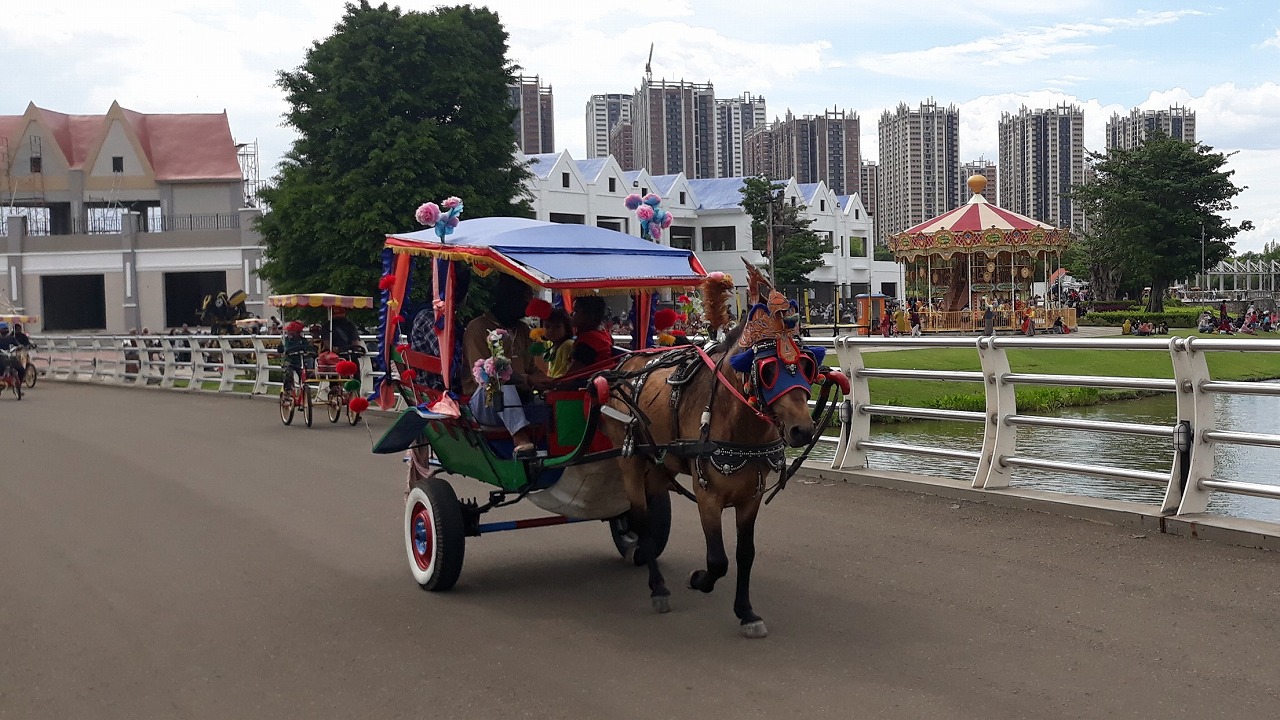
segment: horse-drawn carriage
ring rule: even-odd
[[[387,409],[399,398],[408,406],[374,446],[376,453],[405,453],[408,469],[403,525],[410,572],[424,590],[446,591],[460,578],[467,536],[587,520],[607,521],[616,549],[631,562],[648,567],[652,604],[661,613],[670,609],[668,589],[656,563],[668,540],[671,491],[698,501],[707,539],[707,568],[693,573],[690,586],[708,593],[728,569],[720,527],[721,510],[732,505],[737,513],[739,578],[734,608],[747,637],[766,635],[764,623],[751,609],[748,593],[756,511],[767,490],[766,475],[780,473],[775,492],[813,446],[834,407],[831,389],[848,383],[821,366],[821,351],[799,346],[794,311],[755,269],[749,269],[749,291],[762,300],[740,324],[730,327],[727,307],[735,286],[724,273],[706,273],[693,252],[665,246],[606,229],[511,218],[482,218],[440,227],[448,219],[440,217],[434,229],[386,237],[378,340],[386,371],[374,399]],[[635,330],[631,345],[598,364],[555,381],[529,402],[544,407],[546,419],[536,427],[537,452],[521,457],[505,427],[482,425],[462,389],[460,370],[474,370],[479,394],[506,380],[483,374],[484,359],[469,357],[459,364],[458,303],[470,277],[497,272],[517,278],[547,299],[569,308],[583,296],[630,294]],[[705,346],[654,347],[653,317],[659,293],[688,291],[701,286],[713,335]],[[402,314],[413,282],[412,263],[418,256],[431,259],[431,294],[436,354],[417,351],[403,342],[410,320]],[[526,500],[553,515],[513,521],[483,523],[486,512]],[[460,501],[447,475],[467,476],[493,486],[487,499]],[[783,453],[786,445],[803,449],[789,465]],[[808,403],[813,387],[821,390],[815,410]],[[690,490],[676,474],[693,476]]]
[[[307,427],[312,425],[312,404],[318,403],[326,407],[329,423],[337,423],[344,411],[349,425],[355,426],[361,418],[361,411],[349,402],[360,395],[359,363],[365,352],[355,329],[349,322],[344,326],[335,320],[335,313],[344,316],[347,309],[372,309],[375,305],[374,297],[366,296],[353,296],[324,293],[302,293],[268,296],[268,305],[283,309],[324,308],[329,316],[327,333],[322,327],[310,340],[312,344],[298,368],[296,383],[290,384],[292,392],[282,392],[279,401],[281,420],[286,425],[291,424],[294,412],[301,408]]]

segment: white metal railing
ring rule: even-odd
[[[841,413],[842,425],[832,466],[836,469],[867,468],[867,451],[876,451],[975,461],[976,467],[971,486],[981,489],[1007,488],[1014,468],[1092,476],[1158,485],[1165,488],[1161,513],[1185,515],[1205,512],[1212,491],[1280,500],[1280,487],[1213,477],[1215,447],[1222,443],[1280,448],[1280,434],[1240,432],[1217,428],[1213,400],[1215,394],[1242,394],[1280,396],[1280,384],[1216,381],[1211,378],[1205,358],[1205,351],[1280,352],[1280,340],[1220,339],[1211,338],[1123,339],[990,337],[971,338],[908,338],[840,337],[834,341],[840,365],[852,384]],[[1175,393],[1177,413],[1172,425],[1084,420],[1018,414],[1015,389],[1019,385],[1113,388]],[[1070,432],[1099,432],[1170,438],[1174,450],[1169,470],[1157,472],[1023,456],[1016,453],[1017,427],[1041,427]],[[1011,349],[1090,349],[1165,353],[1171,358],[1173,379],[1164,379],[1011,372],[1006,350]],[[868,380],[884,378],[983,383],[986,407],[982,413],[872,404]],[[983,444],[973,451],[873,441],[870,422],[873,415],[983,423]],[[981,372],[879,369],[865,367],[862,349],[870,347],[902,349],[927,347],[975,349]]]
[[[281,385],[279,336],[219,335],[33,335],[34,348],[30,359],[43,379],[153,388],[191,392],[251,394],[260,395],[277,393]],[[361,393],[372,393],[373,382],[384,373],[374,368],[370,354],[360,360]],[[368,347],[376,347],[376,338],[369,336],[362,338]]]

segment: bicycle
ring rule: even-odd
[[[16,396],[17,400],[21,401],[23,397],[23,383],[17,368],[15,364],[17,356],[0,350],[0,365],[3,365],[5,369],[0,376],[0,394],[6,388],[11,389]]]
[[[314,353],[304,352],[293,352],[288,355],[298,359],[296,365],[285,368],[286,382],[279,399],[279,409],[282,422],[287,426],[291,425],[297,407],[302,406],[304,420],[307,427],[311,427],[313,423],[313,404],[310,390],[308,386],[307,359],[315,357]],[[288,382],[292,377],[292,383]]]
[[[351,399],[359,396],[359,391],[348,390],[345,386],[347,379],[329,382],[326,397],[328,416],[330,423],[337,423],[345,410],[348,425],[355,426],[361,418],[361,413],[352,411],[350,404]],[[338,354],[343,360],[353,362],[358,366],[360,359],[363,355],[363,351],[356,349],[347,349]]]

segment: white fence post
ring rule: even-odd
[[[862,408],[870,403],[869,385],[866,377],[861,376],[860,372],[865,366],[862,354],[858,346],[845,343],[838,339],[835,343],[841,370],[850,382],[850,392],[841,409],[842,417],[840,440],[831,465],[832,469],[864,468],[868,466],[867,453],[859,444],[870,439],[871,416],[862,412]],[[847,422],[842,421],[847,416]]]
[[[1211,379],[1204,353],[1194,349],[1194,338],[1175,338],[1170,342],[1175,378],[1178,386],[1177,397],[1177,421],[1190,423],[1191,443],[1188,463],[1184,473],[1181,465],[1182,453],[1175,451],[1170,483],[1162,508],[1164,512],[1176,512],[1180,515],[1201,513],[1206,510],[1210,492],[1199,484],[1201,480],[1211,477],[1214,467],[1215,442],[1207,437],[1207,433],[1215,427],[1216,420],[1213,397],[1202,389],[1202,384]],[[1185,488],[1181,485],[1185,476]]]
[[[996,346],[996,338],[992,337],[978,337],[977,346],[984,381],[987,421],[984,425],[984,436],[981,454],[973,482],[974,488],[1005,488],[1009,486],[1011,470],[1002,464],[1002,457],[1015,454],[1017,428],[1006,424],[1005,419],[1017,413],[1015,386],[1004,381],[1004,376],[1011,373],[1006,351]]]

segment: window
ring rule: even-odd
[[[679,203],[681,204],[685,204],[686,202],[686,193],[682,191],[682,192],[679,193]]]
[[[668,232],[670,247],[689,250],[693,250],[694,237],[695,232],[693,227],[673,225]]]
[[[820,200],[819,207],[820,212],[824,212],[825,210],[825,200]]]
[[[854,216],[855,220],[861,219],[860,218],[860,210],[855,208],[854,212]]]
[[[124,160],[122,156],[112,156],[112,173],[124,173]]]
[[[570,174],[566,172],[562,174],[562,187],[566,188],[570,188]]]
[[[42,173],[42,156],[32,156],[29,160],[29,173],[36,174]]]
[[[707,227],[702,230],[702,251],[732,251],[736,249],[735,236],[735,228],[731,226],[724,226],[720,227]]]
[[[608,192],[613,193],[617,191],[617,182],[616,178],[610,177],[608,180]]]

